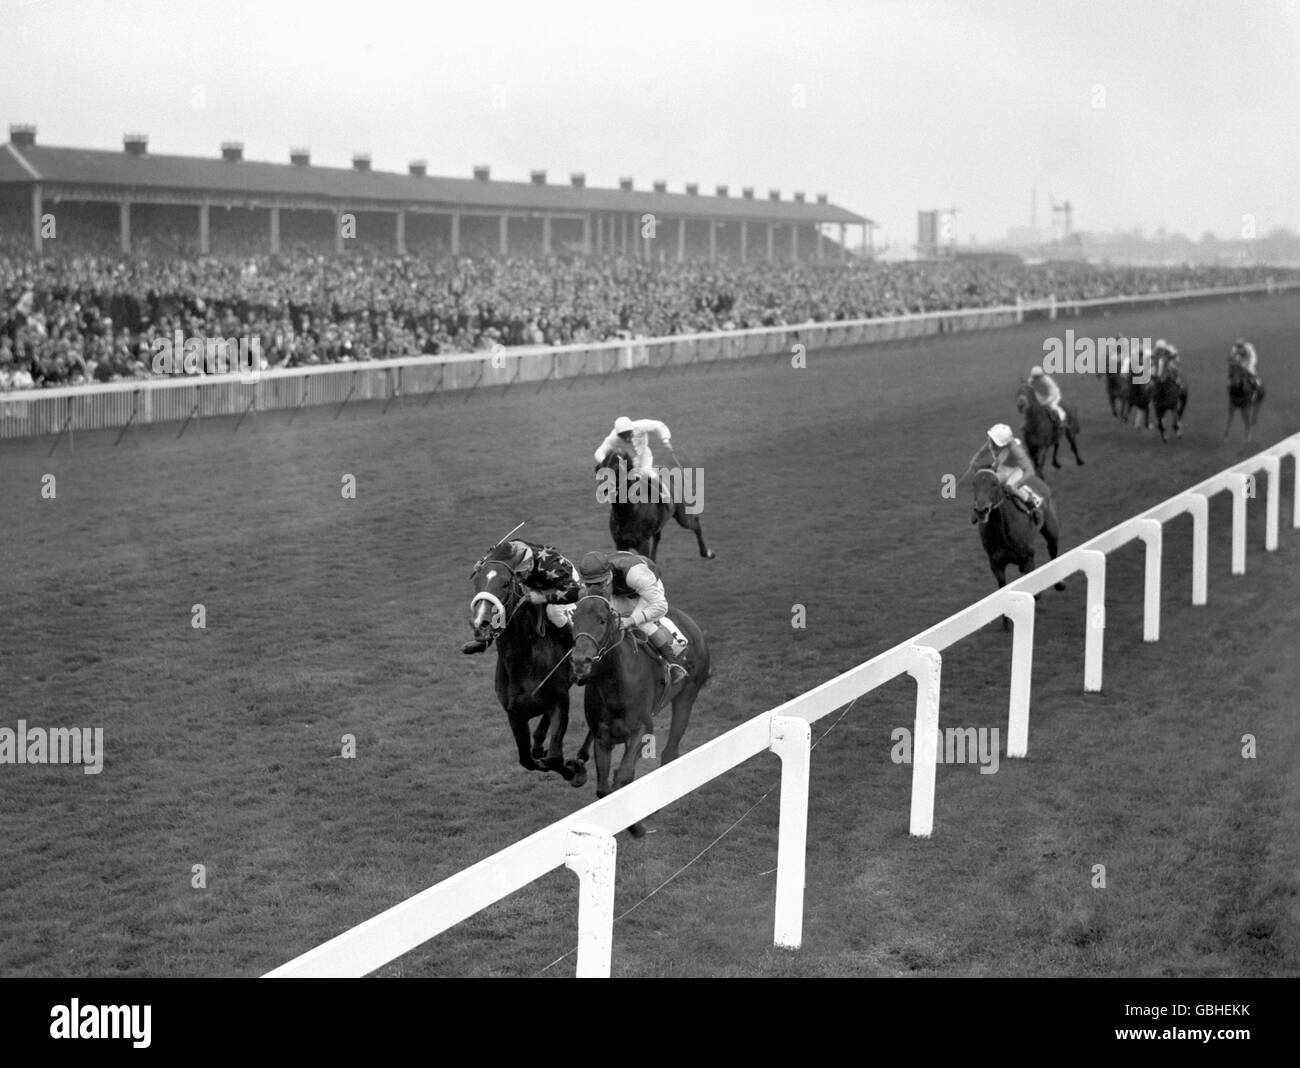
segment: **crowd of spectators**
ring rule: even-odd
[[[481,351],[500,345],[551,345],[870,317],[1011,303],[1018,297],[1073,299],[1261,281],[1288,273],[1264,268],[1189,267],[1165,269],[1068,265],[1025,266],[961,261],[942,263],[648,263],[601,257],[428,258],[359,252],[338,256],[292,247],[279,256],[178,257],[146,245],[146,255],[72,254],[39,258],[10,244],[0,247],[0,391],[151,375],[153,343],[158,338],[258,338],[264,368],[413,355]]]

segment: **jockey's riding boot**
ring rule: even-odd
[[[689,662],[686,658],[686,647],[674,654],[672,647],[674,640],[672,633],[661,624],[650,638],[650,645],[669,668],[669,686],[674,685],[689,674]]]
[[[472,654],[485,652],[488,647],[488,642],[483,639],[473,639],[462,646],[462,653],[467,654]]]
[[[1041,528],[1044,520],[1042,508],[1044,502],[1044,498],[1031,489],[1027,488],[1025,491],[1031,511],[1031,518],[1036,528]]]

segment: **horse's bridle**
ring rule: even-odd
[[[985,472],[992,474],[995,482],[995,493],[987,509],[982,510],[972,507],[972,522],[977,522],[981,525],[987,523],[994,509],[1000,505],[1005,497],[1005,491],[993,468],[987,467],[976,470],[975,475]]]
[[[491,561],[485,556],[476,565],[471,575],[471,579],[475,578],[489,562],[496,563],[510,572],[510,580],[507,591],[507,601],[515,601],[514,608],[507,613],[506,603],[495,595],[485,590],[477,593],[471,598],[470,606],[471,618],[481,602],[487,602],[493,608],[488,623],[493,639],[503,632],[518,612],[527,601],[523,591],[523,584],[517,573],[506,561]]]
[[[589,641],[595,650],[592,660],[593,665],[597,663],[623,641],[627,634],[615,623],[614,628],[617,634],[617,640],[609,641],[611,625],[618,617],[609,598],[596,594],[587,594],[580,598],[574,609],[575,618],[578,609],[584,601],[592,599],[604,602],[610,611],[603,633],[599,639],[593,634],[583,631],[578,631],[574,624],[573,648],[576,655],[578,642],[582,639]]]

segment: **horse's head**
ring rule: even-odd
[[[515,570],[515,551],[508,542],[492,546],[476,564],[471,576],[475,591],[470,603],[471,625],[475,639],[486,640],[494,639],[503,631],[524,597],[522,584]]]
[[[1018,411],[1023,414],[1032,403],[1034,398],[1032,389],[1028,383],[1022,380],[1022,384],[1016,393],[1015,400],[1016,406]]]
[[[596,594],[589,594],[578,600],[572,619],[573,634],[572,669],[572,679],[580,687],[587,682],[596,663],[622,640],[618,614],[606,597]]]
[[[995,472],[988,467],[976,471],[972,481],[973,493],[973,506],[971,522],[983,524],[987,522],[993,509],[1001,503],[1004,492]]]
[[[619,439],[609,450],[605,458],[597,464],[596,469],[598,473],[605,468],[616,472],[631,465],[634,456],[631,446]]]

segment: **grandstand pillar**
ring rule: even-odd
[[[39,256],[42,251],[43,238],[40,234],[40,218],[44,213],[44,209],[40,195],[40,182],[36,182],[31,188],[31,249]]]
[[[344,250],[343,224],[342,219],[343,213],[341,209],[337,209],[334,214],[335,244],[335,250],[336,254],[342,254]],[[277,242],[278,242],[278,214],[273,207],[273,225]]]
[[[824,235],[820,224],[816,225],[816,258],[819,262],[824,259]]]
[[[503,213],[499,218],[499,253],[502,257],[508,255],[508,216]]]
[[[740,224],[740,261],[743,262],[747,259],[748,243],[748,234],[747,221],[742,220]]]
[[[406,255],[406,249],[405,232],[406,214],[404,210],[399,210],[396,214],[396,231],[395,235],[396,249],[398,255]]]
[[[622,254],[625,258],[628,254],[629,246],[629,216],[626,214],[622,214]]]
[[[452,255],[459,255],[460,251],[460,225],[461,217],[459,212],[453,212],[451,215],[451,230],[450,234],[451,248]]]
[[[710,263],[716,262],[717,254],[717,221],[711,218],[708,220],[709,230],[709,259]]]
[[[591,225],[592,217],[589,215],[583,215],[583,244],[584,254],[589,255],[592,253],[592,242]]]
[[[199,251],[201,255],[210,255],[210,204],[205,201],[199,205]]]
[[[122,200],[119,204],[120,250],[124,254],[129,254],[131,250],[131,233],[130,204],[129,200]]]
[[[791,254],[792,262],[798,262],[798,223],[791,223]]]
[[[767,226],[767,260],[769,263],[774,261],[774,224],[768,221]]]
[[[685,245],[686,221],[684,217],[680,217],[678,221],[677,244],[677,262],[680,263],[684,262],[685,256]]]
[[[542,220],[543,224],[543,254],[548,256],[551,252],[552,244],[552,223],[550,215],[545,215]]]
[[[847,262],[847,227],[845,223],[841,223],[839,226],[841,253],[841,262]]]

